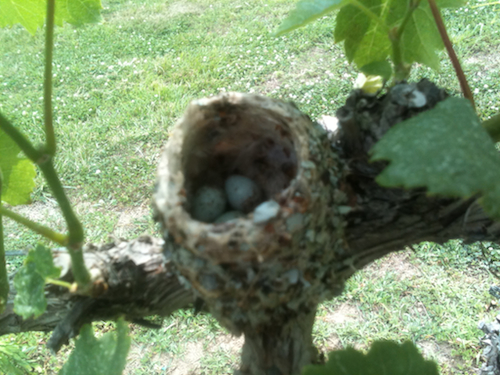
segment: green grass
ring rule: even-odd
[[[190,100],[227,91],[257,92],[292,101],[313,118],[325,114],[334,115],[347,96],[357,73],[344,59],[342,48],[333,42],[333,17],[325,17],[306,27],[279,38],[270,35],[293,6],[292,0],[244,1],[213,0],[184,1],[146,0],[118,1],[104,1],[103,23],[76,28],[68,26],[56,29],[54,63],[54,115],[58,141],[57,168],[84,224],[88,241],[103,242],[112,234],[130,239],[144,233],[159,234],[150,217],[149,207],[158,156],[170,130]],[[486,310],[491,298],[487,293],[489,285],[496,282],[488,271],[480,247],[452,242],[443,246],[423,243],[416,254],[408,252],[379,262],[354,276],[341,297],[321,305],[315,328],[315,342],[324,350],[352,345],[364,349],[375,339],[411,340],[417,343],[429,357],[439,360],[443,373],[470,374],[477,365],[479,331],[475,328],[479,320],[497,314]],[[195,348],[203,351],[196,372],[200,374],[228,374],[238,363],[238,350],[222,344],[227,340],[218,324],[207,315],[179,312],[164,321],[162,330],[151,330],[133,326],[132,333],[134,339],[129,374],[170,373],[184,356]],[[42,114],[43,34],[31,36],[20,27],[0,31],[0,111],[38,144],[43,139]],[[497,112],[500,105],[500,6],[469,7],[443,12],[453,41],[475,95],[480,116],[485,118]],[[64,231],[64,223],[42,178],[38,176],[33,205],[19,208],[21,212],[58,230]],[[55,373],[69,353],[66,349],[59,357],[52,357],[43,347],[47,334],[17,334],[12,341],[27,349],[30,357],[39,363],[47,374]],[[444,54],[440,73],[418,66],[413,71],[413,79],[427,77],[456,94],[459,88],[451,66]],[[6,250],[26,249],[41,239],[14,223],[6,222]],[[493,245],[488,256],[496,266],[498,249]],[[10,271],[19,265],[20,257],[10,260]],[[109,325],[95,324],[98,332],[109,329]]]
[[[456,363],[451,373],[474,373],[471,369],[479,350],[478,339],[481,335],[477,328],[477,323],[488,315],[486,310],[491,298],[487,292],[488,286],[496,280],[482,268],[485,264],[477,259],[477,255],[470,259],[470,263],[455,267],[448,263],[449,267],[445,266],[440,259],[433,258],[436,252],[451,260],[461,255],[466,247],[456,243],[451,246],[439,247],[433,244],[422,244],[416,254],[409,251],[383,259],[354,276],[348,283],[344,294],[335,300],[323,304],[316,326],[318,344],[329,347],[352,345],[364,348],[375,340],[388,339],[399,341],[408,340],[415,342],[422,349],[430,343],[452,349],[447,358],[441,360],[442,365],[450,365],[451,360]],[[347,306],[355,312],[348,322],[333,327],[329,319],[320,319],[330,313],[341,310]],[[442,352],[425,353],[438,360]],[[333,336],[337,340],[335,345],[331,345]],[[493,310],[490,319],[496,314]]]

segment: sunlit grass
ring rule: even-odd
[[[143,233],[156,233],[148,207],[154,183],[157,158],[171,128],[190,100],[229,91],[255,92],[294,102],[314,119],[324,114],[334,115],[349,93],[357,73],[346,61],[341,47],[333,42],[333,17],[325,17],[301,29],[279,38],[270,35],[293,6],[293,0],[278,0],[245,2],[222,0],[177,1],[134,0],[130,1],[104,1],[103,23],[76,28],[69,26],[57,29],[54,62],[54,115],[58,141],[57,168],[85,226],[88,241],[105,242],[111,233],[130,238]],[[440,360],[444,373],[472,373],[478,351],[477,338],[482,334],[475,326],[485,313],[488,302],[487,287],[493,282],[476,250],[455,242],[442,248],[424,243],[416,255],[408,253],[400,259],[409,273],[402,279],[396,270],[374,271],[387,260],[352,277],[342,297],[321,306],[315,328],[315,341],[323,350],[351,345],[364,348],[375,339],[414,340],[431,357]],[[137,327],[132,329],[136,359],[129,373],[140,374],[170,373],[177,358],[185,354],[191,342],[200,342],[205,355],[196,372],[202,374],[229,373],[238,362],[237,355],[220,346],[221,328],[208,315],[180,312],[164,321],[162,330],[152,331]],[[485,118],[498,111],[500,104],[500,15],[497,5],[473,8],[485,1],[472,1],[468,7],[444,11],[449,32],[475,95],[480,116]],[[0,111],[38,144],[42,139],[43,34],[33,37],[19,27],[8,30],[0,30]],[[38,177],[33,206],[21,208],[28,215],[35,214],[57,230],[64,230],[64,224],[45,183]],[[52,357],[43,347],[46,334],[22,334],[14,340],[28,349],[50,375],[61,365],[60,357]],[[439,73],[417,65],[413,72],[413,79],[427,77],[457,95],[460,88],[444,52]],[[26,249],[40,238],[7,221],[5,233],[8,250]],[[334,316],[337,311],[344,311],[344,321],[339,323]],[[124,217],[132,209],[135,215],[123,224]],[[10,270],[19,264],[19,259],[10,263]]]

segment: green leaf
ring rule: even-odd
[[[450,7],[450,8],[457,7],[461,7],[466,5],[468,0],[436,0],[436,3],[440,9],[441,8]]]
[[[60,275],[60,269],[54,266],[52,255],[50,250],[39,244],[35,250],[30,250],[23,266],[17,273],[14,279],[14,286],[17,292],[14,302],[14,309],[16,313],[26,319],[32,316],[38,317],[45,311],[47,304],[44,292],[44,289],[47,277],[56,278]]]
[[[344,48],[349,61],[354,61],[359,68],[377,61],[384,61],[391,55],[392,49],[391,43],[388,36],[389,30],[402,20],[406,10],[407,2],[398,0],[360,0],[354,5],[349,5],[341,9],[337,17],[337,22],[335,30],[335,42],[344,41]]]
[[[499,142],[500,140],[500,114],[498,114],[485,121],[482,124],[482,125],[494,141]]]
[[[335,31],[335,42],[343,41],[346,54],[349,61],[354,61],[359,68],[374,62],[386,60],[392,53],[392,46],[388,34],[391,29],[400,25],[407,12],[408,1],[394,0],[347,0],[338,14]],[[438,69],[440,63],[436,52],[444,47],[427,1],[422,1],[419,7],[412,14],[402,35],[401,48],[404,62],[410,64],[414,62],[419,62],[427,65],[434,69]],[[461,6],[464,0],[443,0],[438,2],[440,7]]]
[[[347,5],[342,8],[337,16],[337,22],[334,33],[335,43],[345,41],[344,45],[347,58],[351,63],[359,47],[370,26],[370,18],[360,9],[356,6],[352,5]],[[372,8],[376,11],[380,8],[380,0],[362,0],[363,5],[369,9]]]
[[[305,25],[322,16],[336,9],[340,9],[336,19],[335,36],[335,42],[344,41],[344,46],[347,58],[350,62],[354,61],[359,68],[377,61],[383,61],[392,55],[392,47],[389,37],[389,30],[399,26],[402,22],[406,14],[409,1],[397,0],[302,0],[297,3],[296,7],[280,26],[275,34],[280,35]],[[438,69],[440,63],[436,52],[443,48],[442,42],[427,1],[422,0],[419,7],[411,16],[402,35],[401,48],[404,62],[410,64],[414,62],[419,62],[427,65],[434,69]],[[463,6],[467,0],[438,0],[437,3],[440,8]]]
[[[382,0],[358,0],[355,5],[348,5],[342,8],[337,16],[337,22],[334,33],[336,42],[344,41],[344,48],[349,62],[354,61],[358,66],[363,66],[376,61],[382,61],[386,59],[390,52],[391,46],[388,36],[388,27],[384,24],[382,16],[380,12],[384,10]],[[379,22],[373,21],[378,18]],[[373,15],[370,18],[369,14]]]
[[[102,7],[100,0],[57,0],[56,5],[56,10],[55,19],[57,24],[61,25],[63,21],[67,22],[74,25],[81,25],[87,23],[95,23],[100,21],[100,11]]]
[[[427,1],[421,3],[419,7],[413,13],[402,36],[401,43],[401,48],[404,61],[409,64],[416,62],[424,64],[435,70],[439,70],[439,55],[436,53],[444,47],[442,40],[436,25],[430,8]]]
[[[38,244],[35,250],[30,250],[28,255],[25,261],[25,264],[30,263],[34,263],[36,266],[36,272],[38,273],[45,279],[49,277],[52,278],[58,278],[60,275],[60,268],[54,266],[52,254],[51,250],[47,248],[40,244]]]
[[[34,34],[39,26],[43,25],[46,11],[46,3],[38,0],[0,0],[0,27],[11,26],[18,23],[22,25],[32,34]]]
[[[46,1],[36,0],[0,0],[0,27],[12,26],[16,24],[20,24],[26,28],[31,34],[35,34],[36,30],[44,24],[46,12]],[[92,22],[96,22],[100,20],[100,13],[101,5],[100,0],[56,0],[55,20],[57,24],[62,25],[63,21],[76,25]]]
[[[40,274],[36,272],[36,265],[33,263],[28,263],[21,268],[16,274],[14,281],[14,286],[17,292],[14,302],[14,311],[25,319],[27,319],[33,316],[36,318],[41,315],[46,309],[47,303],[44,293],[45,279]]]
[[[349,2],[349,0],[301,0],[296,5],[296,7],[282,23],[274,35],[281,35],[303,26],[313,21],[330,12],[343,6],[344,4]]]
[[[71,354],[68,360],[59,373],[59,375],[120,375],[125,367],[127,354],[130,346],[130,339],[126,322],[121,318],[117,323],[116,336],[112,333],[107,333],[97,340],[93,335],[92,328],[90,325],[84,325],[80,331],[80,335],[76,341],[74,350]]]
[[[387,61],[377,61],[368,64],[361,67],[360,70],[362,72],[366,75],[377,76],[381,76],[386,82],[390,79],[392,75],[392,68],[391,64]]]
[[[438,375],[437,365],[431,361],[426,361],[418,351],[414,344],[407,342],[400,344],[388,341],[376,341],[366,355],[351,348],[330,353],[328,362],[324,365],[318,365],[306,366],[303,371],[303,375],[425,375]]]
[[[32,162],[24,157],[20,157],[20,149],[11,138],[6,135],[1,129],[0,132],[0,167],[3,177],[2,192],[1,199],[11,205],[27,204],[30,200],[30,195],[35,185],[34,179],[36,175],[35,168]]]
[[[409,188],[426,187],[429,193],[453,197],[469,197],[476,194],[482,194],[481,204],[487,213],[500,220],[500,157],[493,142],[477,117],[468,100],[461,98],[449,98],[438,104],[435,108],[396,125],[374,146],[372,160],[389,160],[390,163],[377,178],[377,182],[384,186]]]

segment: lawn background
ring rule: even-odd
[[[304,28],[278,38],[270,35],[293,7],[294,1],[239,1],[217,0],[181,1],[159,0],[103,1],[102,23],[75,28],[69,25],[56,29],[54,60],[54,115],[58,144],[56,167],[86,229],[86,241],[100,243],[112,236],[130,238],[146,233],[159,235],[150,215],[150,202],[158,156],[173,124],[192,99],[229,91],[255,92],[295,102],[301,110],[315,119],[324,114],[333,116],[349,93],[357,73],[345,60],[341,45],[335,45],[333,39],[334,18],[329,15]],[[484,244],[490,259],[485,259],[480,245],[464,245],[455,240],[444,246],[424,243],[415,250],[391,255],[353,276],[341,298],[322,304],[315,327],[315,341],[324,350],[352,345],[365,349],[374,339],[411,340],[417,343],[427,356],[439,361],[443,374],[472,374],[479,363],[478,320],[496,316],[495,308],[486,311],[491,299],[487,292],[489,285],[497,282],[488,270],[488,262],[500,259],[498,245]],[[229,374],[238,362],[241,340],[230,339],[211,317],[184,311],[164,320],[162,329],[154,331],[131,325],[134,339],[127,374]],[[444,11],[448,30],[472,87],[480,116],[486,118],[497,112],[500,104],[500,6],[474,0],[467,7]],[[32,36],[20,27],[0,31],[0,111],[36,142],[42,142],[43,33]],[[41,373],[54,374],[61,365],[68,351],[55,358],[43,347],[48,335],[31,333],[0,338],[20,345]],[[43,179],[38,175],[32,204],[17,209],[25,215],[63,232],[64,223]],[[414,69],[412,79],[427,77],[453,94],[459,94],[459,87],[452,68],[443,52],[441,70],[437,73],[419,65]],[[28,249],[41,239],[13,222],[5,221],[6,250]],[[98,334],[111,330],[112,323],[95,324]],[[14,270],[23,259],[9,258],[9,270]]]

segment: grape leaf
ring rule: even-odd
[[[281,35],[303,26],[334,10],[338,9],[350,1],[348,0],[301,0],[296,5],[296,7],[285,20],[284,20],[275,33],[275,35]]]
[[[279,35],[305,25],[310,22],[334,10],[340,9],[336,19],[336,23],[334,35],[336,42],[344,41],[344,49],[349,62],[354,62],[359,68],[371,63],[385,60],[392,55],[392,47],[388,32],[401,24],[406,14],[409,1],[395,0],[302,0],[297,3],[296,7],[280,26],[275,34]],[[419,6],[410,17],[402,36],[401,45],[402,58],[405,63],[419,62],[435,69],[439,69],[439,60],[437,52],[444,47],[427,1],[421,1]],[[463,6],[467,0],[438,0],[437,3],[440,8]]]
[[[345,40],[344,45],[347,59],[350,63],[356,54],[360,45],[368,31],[370,26],[370,17],[358,7],[353,5],[345,5],[340,11],[337,16],[337,22],[334,33],[335,43]],[[375,14],[380,10],[380,6],[381,0],[361,0],[360,3]],[[382,60],[386,57],[384,56],[381,60]]]
[[[46,1],[36,0],[0,0],[0,27],[12,26],[19,23],[25,27],[31,34],[35,34],[36,30],[44,24],[46,12]],[[78,25],[91,22],[96,22],[100,20],[100,13],[101,5],[100,0],[56,0],[55,21],[58,25],[62,25],[63,21],[73,24]]]
[[[16,274],[14,281],[14,286],[17,292],[14,302],[14,309],[16,313],[26,319],[32,316],[37,317],[41,315],[46,310],[47,302],[44,293],[44,288],[47,277],[55,278],[59,277],[60,269],[54,266],[52,255],[50,250],[39,244],[35,250],[31,250],[25,260],[24,264]]]
[[[496,114],[498,115],[493,116],[487,120],[485,120],[482,124],[482,125],[494,141],[499,142],[500,140],[500,114]]]
[[[439,57],[437,52],[445,46],[442,41],[431,11],[428,2],[426,1],[421,3],[419,7],[413,13],[402,36],[401,47],[404,61],[409,64],[416,62],[424,64],[435,70],[439,70]]]
[[[388,61],[376,61],[360,67],[360,71],[364,73],[365,75],[370,76],[380,76],[386,81],[388,81],[392,75],[392,67]]]
[[[334,34],[336,43],[344,41],[344,48],[349,62],[354,61],[360,67],[376,61],[384,61],[389,55],[391,46],[388,36],[389,29],[383,21],[386,14],[386,8],[381,0],[361,0],[355,5],[348,5],[342,8],[337,16],[337,21]],[[379,19],[379,22],[374,22],[374,18]],[[373,19],[367,15],[372,13]]]
[[[3,177],[2,192],[1,199],[11,205],[27,204],[30,200],[30,195],[35,185],[34,179],[36,174],[34,164],[28,159],[19,157],[21,150],[10,137],[9,137],[0,129],[0,167]]]
[[[461,98],[448,98],[432,109],[394,126],[372,149],[372,160],[389,160],[390,163],[377,178],[377,182],[384,186],[409,188],[426,187],[429,193],[453,197],[469,197],[476,194],[482,194],[481,203],[486,212],[496,219],[500,219],[500,157],[491,138],[483,127],[468,100]]]
[[[58,278],[60,275],[60,268],[56,267],[53,262],[52,251],[40,244],[38,244],[35,250],[30,250],[25,260],[25,263],[34,263],[36,267],[36,272],[41,275],[44,279],[48,277],[53,278]]]
[[[16,274],[14,281],[14,286],[17,292],[14,302],[14,311],[25,319],[27,319],[33,316],[36,318],[44,312],[47,306],[47,302],[44,293],[45,280],[40,274],[36,272],[36,265],[33,263],[28,263],[21,268]]]
[[[31,34],[34,34],[39,26],[43,25],[46,8],[46,3],[38,0],[0,0],[0,27],[11,26],[18,23],[22,24]]]
[[[316,365],[306,366],[303,370],[303,375],[424,375],[438,375],[437,365],[431,361],[426,361],[419,352],[415,345],[410,342],[399,344],[388,341],[378,341],[373,343],[369,351],[366,355],[351,348],[330,353],[328,362],[324,365]]]
[[[357,41],[354,46],[349,38],[345,39],[344,46],[347,56],[347,50],[355,48],[357,53],[351,57],[350,61],[354,61],[359,67],[378,61],[384,60],[392,54],[392,47],[388,34],[389,30],[400,25],[407,11],[408,1],[394,0],[380,0],[380,10],[373,9],[376,3],[372,0],[357,1],[364,6],[365,10],[358,6],[359,12],[368,10],[378,17],[378,23],[373,16],[368,20],[369,26],[361,41]],[[439,60],[437,52],[444,47],[427,1],[421,1],[419,6],[412,14],[402,35],[401,46],[403,61],[408,64],[418,62],[435,69],[439,69]],[[437,3],[440,8],[463,6],[467,0],[438,0]],[[359,30],[359,25],[350,23],[347,19],[347,28],[343,33],[348,35]],[[340,22],[341,10],[337,17],[337,28]]]
[[[126,322],[121,318],[117,323],[117,334],[107,333],[99,339],[94,338],[91,325],[84,325],[80,331],[80,335],[76,341],[74,350],[58,375],[120,375],[125,367],[127,355],[130,345],[130,339]]]
[[[55,16],[56,22],[61,26],[63,21],[65,21],[74,25],[81,25],[87,23],[94,23],[100,21],[100,9],[102,8],[100,0],[58,0],[56,3],[56,12]]]

